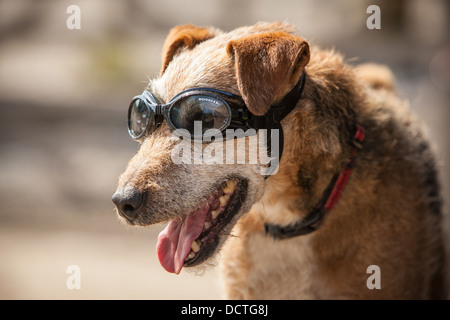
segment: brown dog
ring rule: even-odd
[[[170,221],[158,240],[158,255],[162,266],[172,273],[207,262],[221,248],[221,269],[226,297],[234,299],[284,298],[387,298],[414,299],[447,297],[446,258],[441,225],[441,201],[435,164],[427,140],[405,104],[394,95],[392,75],[388,69],[377,65],[348,66],[338,53],[311,47],[303,38],[293,35],[293,26],[279,23],[261,24],[239,28],[228,33],[189,25],[172,28],[163,47],[161,76],[150,83],[147,89],[158,100],[166,103],[179,93],[191,88],[205,87],[219,89],[241,96],[252,116],[268,115],[302,84],[301,93],[296,96],[294,107],[281,122],[284,141],[278,173],[266,177],[260,173],[262,162],[240,164],[174,163],[172,153],[177,144],[167,121],[162,121],[156,129],[142,138],[139,152],[133,157],[121,178],[113,199],[121,219],[129,224],[142,226]],[[248,152],[248,142],[244,148]]]

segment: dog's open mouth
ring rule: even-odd
[[[202,202],[197,209],[196,209],[181,220],[172,220],[162,232],[158,235],[157,250],[159,261],[166,271],[178,274],[183,266],[189,267],[199,265],[211,256],[217,247],[219,242],[219,236],[224,234],[224,228],[229,225],[233,218],[239,210],[245,198],[247,186],[247,180],[231,179],[221,184],[214,192],[208,196],[207,200]]]

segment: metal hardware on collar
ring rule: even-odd
[[[350,159],[346,164],[341,172],[334,175],[331,181],[323,194],[322,198],[314,210],[303,219],[291,225],[283,226],[268,224],[264,225],[266,235],[270,235],[275,239],[286,239],[302,235],[308,234],[314,231],[319,227],[323,217],[326,213],[334,208],[341,196],[344,189],[348,182],[358,151],[361,150],[365,137],[365,129],[357,123],[355,133],[351,144],[352,152]]]

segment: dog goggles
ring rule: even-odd
[[[165,118],[171,129],[185,129],[195,139],[212,136],[219,132],[224,133],[225,129],[257,129],[279,130],[278,141],[279,150],[278,155],[272,155],[271,147],[272,133],[267,135],[266,143],[268,156],[276,156],[280,160],[283,152],[284,138],[281,122],[295,107],[298,100],[302,98],[306,75],[304,70],[299,80],[295,86],[283,99],[278,105],[271,106],[265,115],[255,116],[250,112],[241,97],[221,90],[209,88],[199,88],[189,89],[178,94],[167,104],[158,104],[157,99],[146,90],[140,95],[133,98],[128,111],[128,129],[130,136],[137,141],[147,133],[152,134]],[[196,121],[202,121],[202,133],[195,132],[194,127]]]
[[[177,95],[166,104],[159,104],[156,98],[149,91],[144,91],[141,95],[134,97],[129,107],[128,114],[128,132],[133,139],[138,140],[143,137],[146,133],[150,134],[154,132],[164,119],[173,130],[180,129],[185,129],[195,139],[201,139],[207,136],[211,136],[228,128],[235,129],[239,128],[246,129],[250,128],[247,123],[252,116],[241,97],[235,95],[224,91],[210,88],[194,88],[182,92]],[[194,123],[200,120],[202,129],[199,133],[194,128]]]

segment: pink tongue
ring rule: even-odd
[[[205,222],[206,216],[209,210],[209,205],[205,205],[200,209],[190,214],[181,222],[173,220],[167,226],[158,236],[157,247],[157,253],[160,263],[165,270],[169,272],[179,274],[183,265],[187,255],[189,254],[192,242],[201,234]]]

